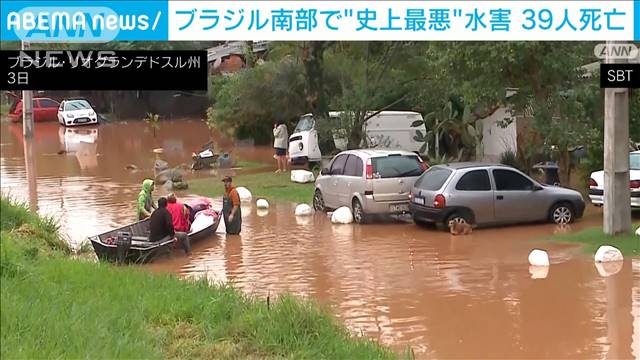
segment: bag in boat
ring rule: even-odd
[[[197,213],[194,220],[191,225],[190,233],[195,233],[204,229],[214,224],[218,217],[219,216],[217,212],[211,209],[207,209],[201,211]]]

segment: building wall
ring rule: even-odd
[[[493,162],[499,162],[502,153],[509,150],[517,154],[517,124],[515,119],[505,128],[500,127],[497,123],[501,122],[506,118],[511,118],[510,112],[505,108],[500,108],[491,115],[482,120],[483,138],[482,137],[483,156],[482,161]]]

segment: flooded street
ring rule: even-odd
[[[553,225],[540,225],[478,230],[468,237],[453,237],[444,232],[421,228],[402,221],[370,225],[332,225],[324,213],[307,218],[295,218],[293,204],[272,203],[268,212],[260,212],[250,204],[243,205],[243,233],[226,238],[222,224],[214,237],[195,244],[191,258],[178,254],[145,267],[147,271],[174,272],[188,278],[206,277],[212,281],[231,282],[248,293],[262,298],[284,291],[315,299],[327,306],[357,335],[364,335],[402,352],[410,346],[418,358],[585,359],[640,359],[640,259],[626,260],[617,274],[606,278],[600,276],[590,256],[584,254],[576,246],[541,243],[557,230]],[[21,126],[2,123],[0,170],[2,191],[23,200],[37,203],[40,213],[53,216],[60,221],[62,230],[75,245],[88,236],[131,222],[135,216],[134,204],[142,179],[153,176],[153,147],[164,147],[166,159],[173,166],[190,161],[190,153],[209,140],[208,130],[202,122],[163,122],[155,138],[144,123],[107,124],[92,128],[64,129],[55,123],[37,124],[32,150],[36,160],[31,170],[25,166]],[[534,246],[543,246],[549,253],[552,264],[547,274],[536,273],[544,279],[531,279],[527,255]],[[273,163],[269,148],[238,147],[222,144],[237,159]],[[585,219],[573,225],[572,230],[600,225],[601,213],[589,206]],[[26,171],[34,171],[38,194],[29,193]],[[138,171],[126,170],[128,163],[140,167]],[[214,199],[215,208],[221,208],[221,199]],[[211,175],[206,172],[188,177]]]
[[[163,158],[172,166],[191,163],[191,154],[209,141],[209,131],[204,123],[199,121],[183,121],[178,122],[163,122],[155,137],[152,132],[144,122],[106,124],[98,126],[66,128],[50,122],[36,124],[33,144],[29,147],[35,156],[33,166],[37,180],[37,196],[29,193],[21,124],[2,123],[0,145],[0,167],[2,191],[25,201],[34,202],[41,214],[50,215],[59,220],[63,234],[67,234],[74,245],[85,240],[88,235],[100,233],[135,220],[135,203],[143,178],[153,178],[154,147],[164,148]],[[261,161],[273,160],[265,150],[251,147],[233,147],[229,142],[216,142],[217,150],[230,151],[233,157],[238,160]],[[186,178],[211,176],[208,171],[197,173],[187,173]],[[133,171],[126,169],[126,165],[135,165],[138,169]],[[158,187],[156,197],[167,192]]]

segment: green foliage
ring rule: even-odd
[[[212,107],[208,112],[207,122],[210,127],[218,129],[228,134],[242,134],[246,137],[254,138],[257,143],[269,143],[272,137],[271,133],[274,123],[281,120],[286,122],[291,130],[294,122],[305,110],[305,101],[303,96],[304,80],[300,65],[289,61],[281,62],[268,62],[262,65],[243,70],[233,75],[216,77],[212,79],[210,96],[213,103]]]
[[[435,146],[436,143],[442,144],[446,151],[444,151],[445,156],[452,157],[456,157],[459,153],[461,158],[469,159],[475,157],[476,147],[480,145],[482,140],[482,135],[481,122],[472,115],[470,108],[464,105],[459,98],[453,96],[444,105],[440,110],[432,112],[426,115],[424,122],[417,121],[412,124],[412,127],[419,127],[424,123],[428,130],[424,135],[421,130],[416,130],[415,141],[424,142],[420,152],[425,153],[427,149],[427,145],[431,143],[434,156],[440,156],[441,153],[440,148]]]
[[[422,150],[453,157],[463,148],[465,160],[481,152],[482,132],[480,119],[484,118],[500,107],[509,107],[514,114],[531,123],[533,131],[522,138],[532,143],[518,143],[518,157],[525,171],[552,148],[558,149],[557,158],[567,162],[569,150],[577,146],[585,146],[590,156],[586,162],[590,168],[600,164],[603,129],[603,97],[597,72],[586,78],[583,66],[594,61],[592,50],[595,42],[345,42],[320,44],[323,58],[313,66],[314,75],[308,72],[309,52],[317,47],[307,42],[281,42],[269,49],[267,67],[259,70],[244,71],[234,77],[214,80],[215,114],[210,115],[210,123],[237,128],[245,127],[259,134],[269,134],[274,113],[287,112],[287,117],[293,119],[302,114],[315,111],[308,93],[312,80],[315,91],[327,96],[328,109],[347,112],[351,115],[340,124],[347,132],[350,147],[360,147],[365,134],[362,128],[370,110],[413,110],[425,115],[426,133],[416,133],[416,137],[425,142]],[[640,142],[640,93],[634,91],[631,97],[630,136]],[[336,125],[323,119],[323,114],[317,124],[322,138],[329,138]],[[265,74],[278,74],[279,81],[269,78],[265,81]],[[437,138],[441,151],[434,152]],[[286,106],[282,106],[283,98],[291,102]],[[317,90],[321,83],[323,91]]]
[[[506,150],[508,151],[503,152],[500,157],[500,162],[501,164],[509,166],[520,169],[521,167],[518,161],[517,156],[515,152],[511,150]]]
[[[638,257],[640,254],[640,241],[634,233],[636,228],[640,227],[640,224],[635,224],[632,231],[625,235],[612,237],[604,234],[602,228],[590,228],[578,232],[565,235],[558,235],[553,237],[551,240],[563,242],[573,242],[582,243],[584,246],[584,251],[593,254],[601,245],[611,245],[617,247],[625,255]]]
[[[295,183],[290,181],[290,174],[286,173],[272,174],[274,173],[260,173],[254,174],[233,176],[235,186],[242,186],[247,188],[253,193],[254,197],[264,198],[270,201],[286,201],[296,203],[304,203],[311,204],[315,187],[314,183],[303,184]],[[219,181],[213,182],[209,179],[194,179],[190,184],[190,190],[194,193],[209,197],[221,196],[224,192],[223,184]]]

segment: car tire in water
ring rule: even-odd
[[[320,190],[316,190],[314,194],[313,201],[313,207],[315,211],[324,212],[326,211],[322,194]]]
[[[575,213],[573,207],[569,204],[564,202],[562,203],[558,203],[554,205],[551,209],[549,213],[549,218],[551,222],[556,224],[561,225],[569,224],[573,222],[575,218]]]
[[[366,215],[360,202],[358,199],[354,199],[352,203],[353,217],[355,222],[359,224],[366,224],[367,222],[367,215]]]
[[[460,212],[456,212],[448,216],[444,224],[445,229],[449,229],[449,222],[453,220],[454,221],[460,223],[464,223],[471,224],[470,216],[466,214]]]

